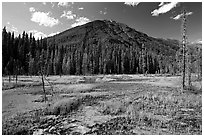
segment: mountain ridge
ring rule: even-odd
[[[174,58],[179,47],[179,43],[175,40],[172,42],[166,40],[153,38],[144,33],[134,30],[136,29],[131,28],[125,24],[114,21],[104,20],[96,20],[86,24],[69,29],[63,32],[51,37],[47,38],[47,43],[51,54],[59,56],[62,54],[61,62],[66,62],[70,66],[64,65],[66,66],[61,65],[59,69],[64,69],[69,74],[79,74],[92,73],[90,74],[107,73],[159,73],[163,71],[169,72],[170,70],[164,67],[170,66],[165,63],[172,64],[173,60],[169,60],[168,58]],[[60,53],[61,50],[64,50],[64,53]],[[54,60],[54,64],[57,64],[56,60]],[[53,49],[57,49],[54,52]],[[156,65],[160,64],[160,66]]]
[[[136,43],[141,43],[154,41],[156,42],[161,41],[162,38],[155,38],[148,35],[142,32],[141,32],[129,27],[125,24],[116,22],[117,21],[103,20],[96,20],[82,25],[81,26],[77,26],[73,28],[66,30],[60,33],[53,36],[47,38],[49,42],[49,40],[55,37],[62,37],[66,34],[65,38],[66,37],[73,34],[75,31],[75,35],[80,34],[83,32],[83,31],[91,31],[92,28],[92,31],[95,31],[96,29],[100,29],[104,32],[97,32],[100,33],[104,33],[107,35],[104,39],[108,37],[112,37],[112,39],[118,39],[114,42],[119,41],[117,42],[121,41],[127,43],[129,43],[129,41],[133,41]],[[177,41],[176,45],[177,43],[179,46],[179,41],[174,39],[171,41]],[[114,26],[114,30],[109,29],[112,28],[113,28]],[[88,30],[84,30],[85,27]],[[124,38],[121,38],[121,34],[122,36]],[[162,39],[164,40],[162,41],[168,41],[166,40]],[[82,32],[79,32],[80,29]],[[63,40],[59,41],[62,42]],[[106,32],[109,31],[109,33]],[[89,32],[85,32],[87,33]],[[106,27],[108,28],[105,28]]]

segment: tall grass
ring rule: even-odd
[[[141,95],[132,103],[127,110],[127,114],[130,119],[131,119],[132,123],[136,123],[139,125],[145,126],[149,126],[153,128],[161,128],[166,129],[170,132],[177,134],[187,134],[198,133],[198,134],[202,133],[202,100],[201,95],[198,95],[186,93],[172,92],[173,93],[165,92],[148,92]]]
[[[65,98],[60,100],[59,100],[54,103],[50,105],[46,108],[47,114],[61,115],[65,115],[73,111],[74,110],[78,109],[82,102],[82,98]]]

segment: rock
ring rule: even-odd
[[[78,120],[77,119],[73,119],[69,122],[71,123],[78,122]]]
[[[83,79],[78,79],[77,78],[76,83],[85,83],[85,80]]]
[[[92,128],[91,132],[95,132],[99,130],[98,129],[94,127],[95,128]]]
[[[89,128],[96,126],[94,125],[98,124],[93,121],[88,122],[86,123],[88,127],[91,127]]]
[[[44,102],[44,96],[42,95],[40,96],[38,96],[40,97],[32,101],[33,102]]]
[[[95,82],[103,82],[101,78],[96,78]]]
[[[59,117],[55,115],[47,115],[49,116],[45,116],[44,118],[51,119],[57,119]]]
[[[115,81],[117,79],[107,78],[109,77],[105,77],[101,78],[96,78],[95,82],[106,82]]]
[[[116,79],[108,78],[109,77],[104,77],[102,80],[106,82],[113,81],[117,80]]]
[[[50,132],[54,132],[52,131],[56,130],[56,126],[55,128],[54,126],[50,128],[49,131]]]
[[[65,125],[64,128],[69,129],[69,128],[73,128],[78,126],[78,124],[74,123],[70,123],[72,124]]]
[[[46,128],[45,127],[44,132],[48,132],[50,127]]]
[[[82,126],[81,125],[77,127],[72,131],[77,132],[83,135],[89,132],[90,131],[92,130],[84,126]]]
[[[38,129],[34,131],[33,134],[34,135],[43,135],[44,134],[44,130],[42,129]]]
[[[45,129],[43,128],[47,128],[49,125],[49,123],[46,123],[41,125],[38,127]]]
[[[68,121],[63,121],[62,123],[63,125],[67,125],[68,123]]]
[[[140,135],[152,135],[152,132],[147,130],[141,129],[137,127],[133,129],[129,132],[132,132],[133,134]]]

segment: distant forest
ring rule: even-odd
[[[90,39],[81,41],[76,44],[71,44],[67,45],[62,43],[55,42],[55,38],[53,36],[51,41],[46,38],[36,40],[32,34],[29,34],[24,31],[22,34],[17,37],[14,36],[14,32],[8,32],[4,26],[2,33],[2,67],[3,75],[39,75],[39,72],[43,72],[44,75],[76,75],[99,74],[161,74],[166,73],[173,74],[177,74],[181,72],[181,64],[182,60],[181,55],[181,50],[179,50],[179,45],[173,48],[168,46],[168,42],[157,39],[161,43],[163,42],[165,46],[161,47],[157,46],[149,46],[153,43],[146,43],[138,42],[137,45],[133,44],[125,44],[115,39],[109,39],[108,42],[104,42],[104,43],[99,40],[95,39],[90,42],[89,43]],[[202,57],[201,46],[191,46],[191,54],[192,72],[201,73],[202,61]],[[168,54],[170,48],[172,51]]]

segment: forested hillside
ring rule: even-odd
[[[181,60],[179,48],[179,41],[167,39],[156,39],[129,27],[124,24],[118,23],[114,21],[101,20],[97,20],[86,24],[70,29],[51,37],[36,40],[32,35],[25,32],[17,37],[14,36],[14,33],[6,31],[6,28],[3,29],[2,36],[2,66],[3,74],[8,75],[18,74],[29,75],[38,75],[39,71],[40,71],[47,75],[64,75],[69,74],[73,75],[88,74],[121,74],[125,73],[128,74],[149,73],[153,74],[158,73],[169,73],[174,74],[179,73],[181,68],[180,64]],[[202,63],[201,45],[191,46],[192,62],[194,66],[192,70],[195,72],[201,71]]]

